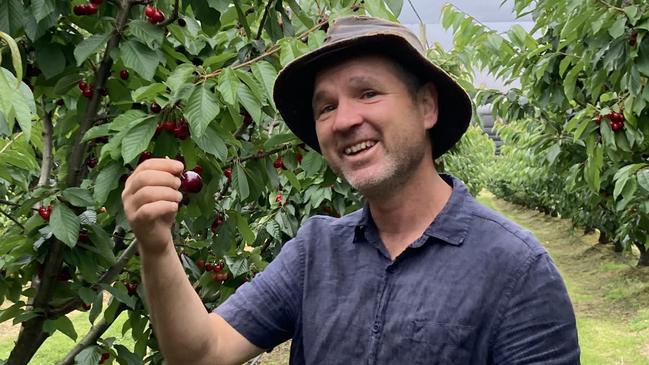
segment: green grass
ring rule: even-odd
[[[45,342],[37,352],[30,363],[34,365],[50,365],[58,363],[74,346],[76,342],[62,333],[57,331],[49,338]],[[115,337],[115,342],[123,345],[132,350],[134,343],[129,330],[124,337],[121,331],[124,323],[128,318],[126,312],[123,312],[104,335],[102,338]],[[70,318],[75,327],[80,341],[91,327],[87,312],[74,312],[70,314]],[[9,355],[14,345],[14,342],[17,336],[8,336],[4,333],[0,335],[0,359],[6,359]]]
[[[632,253],[616,254],[608,245],[597,245],[597,235],[584,236],[572,227],[569,221],[551,217],[499,200],[487,192],[478,197],[482,203],[493,208],[533,232],[550,253],[560,270],[575,308],[582,355],[581,363],[587,365],[649,365],[649,268],[635,268],[637,257]],[[46,365],[55,364],[75,343],[61,333],[55,333],[41,348],[31,364]],[[259,365],[287,365],[290,348],[288,342],[263,355]],[[117,338],[117,342],[132,349],[134,343],[128,332],[125,338],[121,336],[121,327],[127,317],[123,314],[106,334]],[[86,313],[78,312],[71,316],[80,337],[90,328]],[[8,356],[15,338],[6,336],[0,330],[0,359]]]

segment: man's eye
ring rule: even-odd
[[[367,90],[369,91],[365,91],[361,96],[361,98],[371,98],[377,96],[378,94],[377,92],[372,90]]]
[[[324,105],[320,110],[320,114],[323,114],[334,110],[334,107],[331,105]]]

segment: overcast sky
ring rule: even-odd
[[[460,0],[456,1],[442,0],[404,0],[402,9],[399,19],[401,23],[412,29],[415,33],[419,35],[419,20],[416,15],[413,6],[426,25],[428,43],[438,42],[448,49],[452,48],[452,34],[444,30],[440,23],[441,10],[444,4],[451,3],[464,12],[472,16],[490,28],[504,33],[514,24],[519,24],[528,30],[532,28],[533,24],[530,16],[520,19],[516,18],[513,10],[513,1],[508,1],[501,6],[502,0]],[[480,85],[491,87],[503,87],[487,75],[478,75],[474,83]]]

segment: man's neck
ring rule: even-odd
[[[419,238],[443,208],[451,195],[452,189],[438,174],[435,169],[425,169],[414,177],[392,194],[375,199],[368,199],[371,213],[382,240],[393,259],[397,257],[406,247]]]

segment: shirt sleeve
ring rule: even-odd
[[[500,314],[501,322],[494,337],[493,356],[493,364],[532,364],[557,365],[580,364],[580,353],[574,311],[564,284],[556,267],[547,253],[530,258],[522,270],[512,286],[509,298]]]
[[[222,317],[237,331],[255,345],[263,349],[270,349],[292,338],[301,307],[301,302],[304,271],[304,257],[303,248],[297,237],[285,244],[276,258],[268,265],[264,271],[258,274],[249,282],[239,287],[236,292],[213,311]]]

